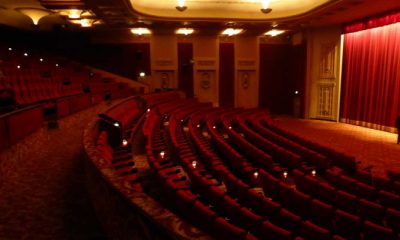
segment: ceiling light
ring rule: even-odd
[[[94,19],[90,19],[84,18],[86,19],[81,19],[80,22],[81,26],[84,27],[91,27],[93,24],[95,20]]]
[[[27,16],[31,18],[34,25],[38,25],[39,20],[44,17],[52,13],[49,10],[45,9],[30,7],[22,7],[20,8],[15,8],[15,10],[16,10]]]
[[[185,35],[189,35],[193,33],[194,31],[194,29],[192,28],[181,28],[177,29],[175,33],[178,34]]]
[[[138,35],[152,34],[151,33],[151,31],[147,28],[133,28],[129,31],[131,31],[131,33]]]
[[[68,18],[71,19],[77,19],[81,18],[81,14],[83,11],[84,10],[72,9],[70,11],[69,9]]]
[[[285,30],[273,29],[265,33],[265,35],[270,35],[268,36],[274,37],[281,34],[285,32]]]
[[[176,6],[176,8],[178,11],[182,11],[181,12],[186,10],[187,8],[187,6],[185,6],[185,0],[178,0],[178,6]]]
[[[261,0],[262,8],[260,9],[261,11],[262,12],[266,14],[271,12],[272,10],[273,9],[269,8],[270,0]]]
[[[225,29],[222,33],[222,35],[226,35],[231,36],[239,34],[244,30],[242,29],[236,29],[232,28],[229,28]]]

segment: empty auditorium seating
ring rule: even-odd
[[[105,118],[112,119],[111,123],[117,122],[121,128],[131,131],[132,126],[143,131],[146,142],[146,153],[153,177],[160,185],[166,207],[170,207],[184,219],[217,238],[224,239],[292,239],[301,240],[336,239],[396,239],[400,222],[399,201],[400,197],[394,188],[396,177],[377,177],[367,171],[357,168],[357,162],[354,158],[341,154],[291,135],[276,128],[265,112],[257,109],[252,110],[221,108],[213,108],[208,104],[199,104],[196,99],[185,99],[180,94],[167,92],[136,97],[121,103],[119,112],[115,106]],[[111,160],[111,165],[118,174],[123,175],[127,168],[124,161],[120,163]],[[134,119],[142,118],[143,124],[138,124]]]

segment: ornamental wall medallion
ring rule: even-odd
[[[243,72],[241,78],[241,84],[243,88],[244,89],[248,89],[250,84],[249,77],[249,76],[248,72]]]
[[[205,72],[203,73],[202,73],[201,77],[201,81],[200,83],[202,88],[205,89],[209,89],[211,85],[211,77],[209,72]]]

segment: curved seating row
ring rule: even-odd
[[[358,169],[355,159],[309,142],[304,142],[298,137],[278,128],[265,110],[249,109],[212,108],[209,104],[198,103],[196,99],[184,99],[177,93],[145,95],[139,101],[144,103],[139,114],[144,123],[134,131],[141,129],[146,138],[146,153],[152,173],[153,179],[159,183],[163,204],[192,224],[219,239],[284,239],[297,240],[354,239],[367,240],[388,239],[393,240],[399,238],[400,216],[400,197],[393,187],[399,176],[392,172],[388,183],[383,180],[379,182],[376,177],[369,173],[369,178],[362,174],[364,170]],[[118,162],[107,145],[99,143],[100,149],[117,174],[124,175],[135,165],[130,162]],[[133,110],[125,116],[129,119],[134,119]],[[99,141],[107,137],[105,133],[100,133]]]

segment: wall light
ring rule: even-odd
[[[138,35],[142,35],[151,34],[151,33],[150,29],[146,28],[133,28],[130,30],[132,34]]]
[[[222,35],[226,35],[231,36],[239,34],[244,31],[243,30],[243,29],[228,28],[226,29],[222,32]]]
[[[264,34],[265,35],[270,35],[268,36],[274,37],[281,34],[285,32],[285,30],[273,29],[269,31]]]
[[[145,72],[140,72],[139,75],[141,77],[145,77],[146,76]]]
[[[189,35],[194,33],[194,29],[192,28],[180,28],[176,30],[175,33],[178,34],[185,35]]]

